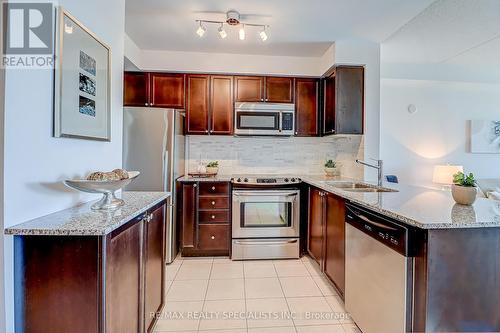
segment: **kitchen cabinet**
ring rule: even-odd
[[[319,80],[316,79],[300,78],[295,79],[295,106],[296,112],[295,136],[316,136],[319,134],[318,127],[318,98]]]
[[[183,256],[214,256],[218,255],[229,256],[229,247],[231,239],[231,190],[229,182],[183,182],[181,191],[182,195],[182,214],[178,223],[181,230],[181,252]]]
[[[294,79],[290,77],[265,77],[265,102],[276,103],[294,103]]]
[[[18,330],[25,332],[107,332],[111,333],[132,332],[152,332],[156,322],[156,317],[150,314],[160,312],[165,302],[165,288],[164,284],[165,264],[165,200],[125,223],[116,229],[104,235],[23,235],[14,237],[16,262],[16,272],[19,283],[15,286],[16,300],[16,321],[19,325]]]
[[[364,67],[360,66],[336,66],[323,80],[323,97],[322,122],[321,130],[323,135],[338,134],[363,134],[364,118]]]
[[[149,73],[139,72],[124,72],[124,106],[149,106]]]
[[[137,72],[124,72],[124,106],[138,106],[184,109],[184,86],[185,74],[180,74],[154,73]]]
[[[235,76],[234,80],[235,102],[264,102],[264,77],[250,76]]]
[[[234,100],[233,95],[233,76],[203,75],[188,75],[187,77],[186,134],[205,134],[228,135],[232,134],[233,130],[233,104]]]
[[[319,265],[322,271],[335,285],[341,296],[344,296],[345,283],[345,201],[341,198],[333,194],[311,187],[309,190],[309,206],[308,229],[308,252]]]

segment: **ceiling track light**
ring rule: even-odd
[[[223,39],[225,39],[227,37],[227,33],[224,29],[223,24],[222,22],[221,25],[218,30],[220,38]]]
[[[200,20],[196,20],[199,24],[199,28],[195,31],[200,38],[204,36],[207,30],[205,25],[210,24],[215,24],[219,25],[218,32],[221,39],[225,39],[228,35],[224,27],[224,23],[228,26],[240,26],[238,35],[240,40],[245,40],[246,36],[245,26],[253,27],[257,27],[263,29],[259,32],[259,36],[262,41],[267,41],[268,37],[267,31],[268,25],[248,23],[240,21],[240,14],[236,11],[230,11],[226,13],[227,18],[226,21]]]

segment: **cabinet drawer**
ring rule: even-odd
[[[229,193],[229,183],[227,182],[200,182],[199,195],[203,196],[204,195],[228,195]]]
[[[198,249],[203,250],[229,250],[229,225],[214,225],[199,225],[198,228],[199,233],[198,236]]]
[[[229,197],[199,197],[199,209],[203,210],[214,209],[229,209]]]
[[[200,211],[199,214],[199,222],[202,223],[229,223],[229,210],[221,210],[217,211],[213,210],[215,211]]]

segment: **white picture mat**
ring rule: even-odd
[[[59,26],[58,56],[56,70],[56,114],[55,135],[59,137],[75,137],[110,141],[110,135],[110,81],[110,49],[82,26],[64,10],[60,8],[61,12]],[[96,94],[95,96],[79,90],[79,81],[80,73],[85,75],[95,81],[96,87]],[[80,50],[95,60],[96,68],[95,76],[80,67]],[[80,95],[95,101],[95,117],[80,112]]]

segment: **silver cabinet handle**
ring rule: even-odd
[[[211,239],[214,240],[215,238],[215,236],[211,236]]]
[[[214,219],[215,219],[215,215],[212,215],[211,218]]]
[[[197,186],[197,184],[194,184],[193,187],[196,188]]]
[[[214,204],[217,202],[213,201],[211,203],[212,205],[216,205]]]
[[[215,186],[212,186],[211,190],[212,188],[212,191],[215,191],[216,187],[215,189]]]
[[[207,130],[205,130],[205,133],[209,133],[209,131]]]
[[[148,106],[148,103],[145,103],[145,106]]]

